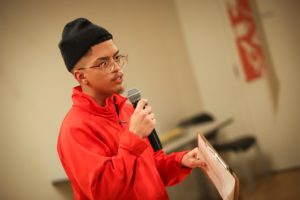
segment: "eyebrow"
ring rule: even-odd
[[[102,60],[109,60],[110,57],[108,56],[104,57],[99,57],[96,59],[95,60],[93,63],[94,64],[96,64],[97,61]],[[114,57],[119,54],[119,50],[118,50],[113,54],[113,58]]]

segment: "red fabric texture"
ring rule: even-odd
[[[148,140],[140,138],[129,131],[130,116],[134,110],[131,104],[127,103],[125,98],[119,95],[115,95],[111,98],[108,98],[104,107],[99,106],[91,97],[83,93],[80,87],[74,87],[72,97],[73,105],[63,121],[58,140],[57,148],[60,159],[67,175],[72,185],[74,196],[76,200],[114,200],[121,199],[136,200],[140,199],[147,200],[165,200],[169,199],[164,186],[170,186],[181,182],[191,171],[191,169],[182,167],[181,162],[182,156],[187,152],[180,152],[167,155],[162,151],[154,152]],[[119,111],[119,116],[116,111],[116,106]]]

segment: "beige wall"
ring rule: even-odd
[[[204,109],[210,111],[216,115],[219,120],[229,117],[234,117],[235,123],[226,129],[226,138],[234,138],[240,135],[249,134],[254,134],[258,140],[259,145],[270,160],[272,168],[276,170],[300,166],[300,158],[297,154],[300,150],[299,142],[300,138],[299,130],[300,108],[299,104],[300,99],[299,84],[300,66],[299,53],[300,41],[299,37],[300,33],[299,14],[299,1],[288,0],[284,1],[277,0],[273,1],[256,1],[259,15],[272,63],[272,68],[276,73],[278,80],[278,103],[274,107],[274,101],[270,87],[269,77],[265,75],[262,79],[246,84],[236,48],[232,31],[225,8],[224,0],[205,0],[201,1],[193,0],[184,1],[176,0],[176,6],[184,35],[196,81],[201,95]]]
[[[1,35],[0,39],[1,47],[0,61],[1,111],[1,132],[0,199],[63,199],[64,194],[60,192],[51,185],[52,180],[65,176],[57,157],[56,144],[60,124],[65,114],[71,105],[70,95],[72,86],[77,85],[65,68],[57,46],[64,24],[73,18],[83,16],[106,27],[114,34],[116,43],[122,51],[129,54],[129,64],[126,70],[126,84],[128,88],[134,87],[138,88],[143,92],[143,96],[149,99],[157,115],[159,133],[171,128],[182,118],[201,110],[201,103],[192,74],[189,61],[172,1],[146,1],[132,0],[124,2],[120,1],[77,1],[1,1],[0,11]]]
[[[295,152],[299,152],[299,105],[300,95],[298,90],[299,76],[299,20],[296,1],[259,1],[258,8],[261,13],[267,13],[262,21],[270,51],[280,84],[279,104],[277,110],[273,110],[265,78],[250,84],[245,84],[241,71],[239,77],[233,74],[233,68],[241,69],[231,34],[229,30],[221,0],[186,1],[176,0],[174,5],[172,0],[159,1],[133,0],[120,1],[89,1],[85,3],[70,1],[0,1],[1,45],[0,63],[1,109],[1,132],[0,199],[66,199],[66,193],[56,190],[50,182],[64,175],[56,154],[56,144],[60,123],[71,104],[70,96],[72,87],[76,84],[65,68],[57,46],[64,23],[76,17],[83,16],[106,27],[114,34],[116,43],[122,51],[129,54],[129,67],[125,70],[127,88],[138,87],[152,104],[158,119],[158,131],[162,133],[175,125],[179,119],[205,109],[214,113],[218,119],[235,116],[235,123],[227,129],[228,137],[234,137],[246,132],[255,133],[263,150],[271,157],[274,170],[300,165],[300,161]]]

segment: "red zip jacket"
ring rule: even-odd
[[[60,159],[67,175],[72,185],[74,196],[76,200],[119,200],[117,199],[132,200],[142,199],[145,200],[165,200],[169,199],[164,186],[170,186],[180,182],[192,171],[188,168],[181,167],[181,161],[182,157],[186,152],[173,153],[167,156],[162,150],[154,152],[148,140],[140,138],[129,131],[129,125],[130,117],[134,110],[131,104],[126,103],[126,98],[116,94],[112,98],[108,98],[104,107],[99,106],[91,97],[83,93],[80,86],[74,88],[72,98],[73,102],[73,106],[67,114],[62,124],[58,141],[57,148]]]

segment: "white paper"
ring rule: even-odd
[[[207,165],[207,170],[205,171],[210,180],[211,180],[218,191],[223,200],[234,200],[234,196],[236,180],[229,170],[228,166],[226,164],[214,149],[204,137],[200,134],[198,134],[198,140],[199,156],[198,154],[199,159],[204,161]]]

